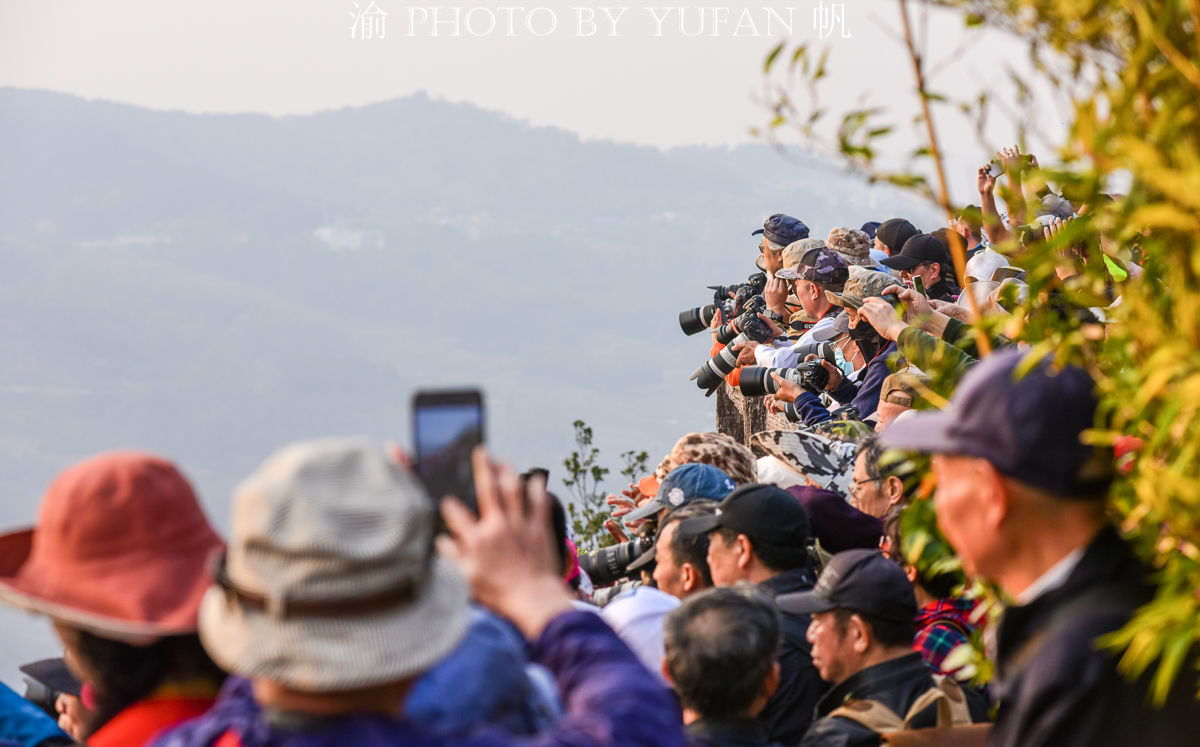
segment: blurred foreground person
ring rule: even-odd
[[[187,479],[168,461],[140,453],[108,453],[83,461],[60,474],[47,490],[35,528],[0,536],[0,596],[9,603],[50,616],[65,650],[67,664],[83,685],[82,700],[60,701],[61,723],[75,739],[95,747],[144,745],[160,730],[203,713],[213,702],[224,676],[204,651],[196,634],[198,607],[209,583],[208,562],[224,545],[206,519]]]
[[[242,679],[232,679],[211,711],[166,736],[163,747],[298,745],[682,745],[680,717],[668,691],[650,675],[598,615],[572,608],[551,536],[548,499],[541,483],[529,482],[528,501],[515,475],[488,462],[481,450],[473,457],[480,516],[453,499],[443,502],[443,516],[452,537],[442,537],[434,553],[434,516],[429,497],[411,474],[366,441],[335,439],[294,444],[275,454],[237,489],[231,545],[201,608],[201,635],[213,657]],[[468,625],[468,588],[476,601],[508,618],[532,643],[532,652],[557,678],[567,712],[552,728],[534,737],[518,737],[484,726],[467,736],[447,736],[403,715],[403,703],[415,680],[457,646]]]
[[[991,692],[1000,702],[992,745],[1110,745],[1191,743],[1200,731],[1200,709],[1189,672],[1194,672],[1194,661],[1185,661],[1161,709],[1148,705],[1148,673],[1131,683],[1117,671],[1118,654],[1097,644],[1098,637],[1122,627],[1155,593],[1150,573],[1107,520],[1105,500],[1113,473],[1112,451],[1083,444],[1080,434],[1095,425],[1097,403],[1093,381],[1084,370],[1069,366],[1056,371],[1044,359],[1022,376],[1023,354],[1005,350],[991,355],[965,375],[946,409],[896,422],[880,436],[885,446],[933,453],[937,490],[934,497],[939,527],[961,558],[967,573],[995,581],[1013,600],[998,624],[996,673]]]
[[[777,658],[781,635],[779,614],[772,599],[752,587],[741,586],[708,590],[693,596],[667,617],[664,625],[665,655],[662,664],[664,674],[673,684],[683,707],[689,747],[769,747],[764,726],[756,718],[779,685],[780,669]]]

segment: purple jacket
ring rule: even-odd
[[[237,739],[226,738],[223,743],[246,747],[322,747],[403,745],[415,747],[445,747],[467,745],[472,747],[637,746],[683,747],[684,741],[680,713],[671,693],[647,673],[631,651],[595,613],[572,610],[553,619],[532,646],[532,657],[554,673],[563,695],[565,714],[557,723],[534,737],[515,736],[484,727],[468,736],[446,736],[411,720],[364,713],[332,719],[315,730],[292,731],[270,723],[252,697],[250,683],[242,678],[229,681],[211,711],[160,736],[155,747],[211,747],[228,732]]]

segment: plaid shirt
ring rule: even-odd
[[[969,618],[974,605],[972,600],[950,598],[935,601],[928,604],[920,610],[916,619],[916,633],[914,639],[914,649],[921,654],[923,661],[932,669],[944,674],[953,674],[943,669],[942,664],[949,652],[959,645],[967,642],[969,633],[975,629]]]

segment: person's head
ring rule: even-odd
[[[667,616],[664,622],[664,649],[663,672],[673,684],[687,717],[716,718],[757,717],[778,686],[780,675],[777,659],[781,636],[781,622],[773,600],[751,586],[710,589],[691,597]]]
[[[788,430],[771,430],[755,433],[751,438],[751,445],[774,458],[802,479],[797,484],[808,484],[837,494],[846,501],[851,495],[853,467],[858,446],[853,438],[844,438],[827,432]]]
[[[655,471],[655,476],[660,482],[671,471],[682,464],[695,463],[709,464],[721,470],[739,486],[755,482],[756,469],[754,455],[747,447],[725,434],[714,432],[689,433],[680,438],[673,446],[670,452],[660,461]]]
[[[836,227],[831,230],[826,240],[826,244],[840,255],[848,265],[875,266],[876,262],[871,258],[870,253],[873,243],[873,239],[861,230],[847,227]]]
[[[713,586],[712,576],[707,565],[708,533],[690,533],[678,531],[680,522],[692,518],[713,515],[718,504],[713,500],[698,499],[668,513],[660,526],[655,545],[656,562],[653,577],[658,589],[681,600]]]
[[[902,569],[913,586],[920,606],[923,598],[936,600],[953,598],[955,589],[963,585],[966,580],[960,569],[944,569],[945,561],[953,556],[953,551],[940,536],[925,535],[919,544],[910,539],[901,531],[901,511],[892,511],[884,521],[884,554]]]
[[[653,498],[639,506],[623,518],[627,523],[655,516],[660,521],[666,513],[679,509],[698,499],[705,499],[718,503],[736,487],[732,479],[720,469],[709,464],[695,463],[688,463],[673,468],[661,481]]]
[[[974,247],[982,241],[983,233],[983,219],[981,207],[975,205],[969,205],[955,212],[952,228],[970,245],[966,248]]]
[[[281,449],[238,486],[235,494],[229,549],[217,566],[214,587],[205,595],[200,611],[200,634],[211,656],[231,672],[252,679],[259,702],[296,693],[331,703],[357,699],[397,708],[412,680],[453,650],[467,629],[469,614],[466,581],[433,550],[434,520],[432,500],[412,475],[365,439],[327,439],[294,444]]]
[[[850,504],[864,513],[882,519],[895,507],[899,506],[906,498],[905,487],[903,477],[881,465],[884,450],[874,436],[867,436],[860,444],[854,466]]]
[[[67,652],[67,664],[94,692],[97,706],[84,729],[88,733],[119,711],[171,681],[191,680],[217,685],[224,676],[206,656],[195,633],[200,600],[209,584],[208,561],[224,545],[206,518],[189,483],[174,465],[160,458],[135,452],[101,454],[72,466],[55,477],[40,506],[37,527],[0,536],[0,598],[21,607],[50,616]]]
[[[881,262],[886,266],[899,272],[902,280],[908,282],[914,277],[920,277],[927,288],[940,281],[953,279],[953,266],[947,249],[944,243],[936,237],[928,234],[918,234],[906,240],[899,254],[894,254]]]
[[[819,319],[831,306],[825,294],[827,290],[841,291],[849,276],[848,266],[843,258],[836,251],[822,245],[807,250],[800,258],[797,267],[781,269],[776,276],[791,281],[793,292],[805,313],[813,319]]]
[[[899,254],[906,241],[911,237],[920,233],[918,229],[906,219],[898,218],[893,218],[879,224],[874,235],[875,249],[882,251],[891,257]]]
[[[895,372],[886,377],[882,385],[876,412],[877,416],[875,431],[881,432],[903,412],[913,409],[921,397],[921,393],[930,383],[928,378],[921,374],[909,372]]]
[[[691,534],[704,533],[709,535],[707,561],[714,585],[727,586],[743,581],[758,583],[785,571],[807,567],[809,560],[807,549],[811,536],[810,523],[803,507],[789,492],[772,485],[749,485],[737,489],[723,500],[714,514],[686,520],[677,530]]]
[[[773,214],[765,220],[762,228],[752,232],[752,236],[763,236],[758,246],[760,255],[756,262],[758,268],[773,274],[783,266],[783,250],[791,243],[808,237],[810,229],[801,221],[785,214]]]
[[[911,653],[917,607],[912,587],[902,570],[877,550],[857,549],[837,553],[826,565],[812,591],[782,595],[776,599],[781,610],[794,614],[810,614],[812,619],[806,637],[812,645],[812,660],[823,680],[836,685],[865,668]]]
[[[896,423],[880,436],[886,447],[931,453],[937,488],[934,499],[940,529],[962,559],[967,572],[997,582],[1015,596],[1032,582],[1044,559],[1086,544],[1104,524],[1104,498],[1113,475],[1112,450],[1083,444],[1080,434],[1095,425],[1096,398],[1093,381],[1084,370],[1069,365],[1057,371],[1044,359],[1022,374],[1023,351],[997,351],[966,373],[945,411],[918,414]]]
[[[844,307],[848,322],[848,334],[858,347],[864,360],[869,362],[886,343],[864,318],[860,317],[858,310],[866,298],[882,296],[884,289],[895,283],[894,279],[889,274],[855,266],[850,268],[849,277],[842,292],[827,291],[826,296],[831,304]]]

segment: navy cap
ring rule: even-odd
[[[626,522],[640,520],[652,515],[663,509],[676,509],[696,499],[723,500],[736,486],[732,479],[723,471],[712,465],[700,463],[688,463],[679,466],[669,472],[663,479],[654,498],[623,517]]]
[[[800,220],[785,214],[773,214],[765,221],[762,228],[752,232],[752,236],[762,234],[769,240],[782,247],[809,236],[809,228]]]
[[[723,500],[713,515],[682,520],[678,530],[690,534],[702,534],[724,526],[746,536],[752,543],[782,547],[804,547],[810,539],[811,531],[807,512],[794,496],[777,486],[765,484],[750,484],[737,488]]]
[[[847,609],[892,622],[903,623],[914,621],[918,611],[912,585],[899,565],[885,557],[876,549],[852,549],[834,555],[824,567],[812,591],[780,595],[775,600],[782,611],[794,614],[809,614],[840,609]]]
[[[909,270],[925,262],[939,262],[944,270],[950,266],[951,260],[945,244],[935,236],[928,234],[917,234],[906,240],[900,253],[881,260],[881,264],[896,270]]]
[[[878,225],[875,232],[875,237],[886,246],[890,255],[898,254],[909,238],[921,232],[907,220],[902,218],[892,218]]]
[[[963,377],[945,410],[918,414],[895,422],[879,435],[881,444],[888,448],[933,453],[965,454],[988,460],[1000,473],[1063,498],[1098,498],[1104,496],[1113,476],[1112,450],[1082,444],[1080,434],[1093,426],[1097,402],[1091,377],[1079,367],[1067,366],[1055,372],[1047,360],[1041,360],[1024,376],[1017,375],[1024,362],[1024,353],[1015,349],[996,352],[970,369]]]
[[[861,226],[860,230],[867,234],[869,238],[873,240],[875,237],[877,228],[882,224],[877,221],[868,221]]]

